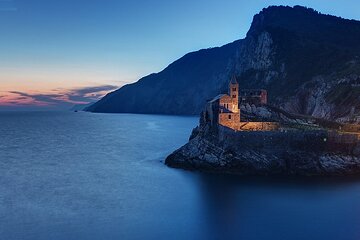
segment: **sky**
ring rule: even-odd
[[[354,0],[250,0],[90,0],[0,0],[0,110],[66,110],[77,104],[83,104],[96,101],[106,93],[154,72],[159,72],[172,62],[189,52],[205,48],[220,46],[238,39],[244,38],[254,15],[263,8],[272,5],[300,5],[310,7],[320,12],[351,19],[360,19],[360,0]]]

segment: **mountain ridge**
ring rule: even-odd
[[[322,14],[312,9],[299,6],[290,7],[286,6],[270,6],[254,16],[252,23],[246,37],[220,47],[205,49],[189,53],[172,63],[161,72],[149,75],[132,84],[127,85],[109,94],[98,102],[88,108],[88,111],[98,112],[174,114],[198,114],[207,100],[222,92],[226,92],[227,84],[231,75],[235,74],[238,78],[242,88],[264,88],[268,90],[271,103],[290,112],[315,116],[340,121],[352,121],[360,112],[360,99],[355,96],[360,88],[360,47],[357,43],[360,39],[360,22]],[[340,84],[345,85],[339,91],[335,88]]]

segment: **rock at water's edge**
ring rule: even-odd
[[[360,173],[360,143],[347,140],[345,141],[343,136],[336,133],[325,130],[290,130],[285,132],[279,131],[235,132],[219,125],[216,130],[205,124],[195,129],[188,143],[168,156],[165,161],[166,165],[171,167],[204,171],[245,175],[279,175],[326,176],[353,175]]]

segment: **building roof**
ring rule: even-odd
[[[237,79],[235,75],[234,75],[231,77],[230,84],[238,84]]]
[[[208,102],[212,102],[211,103],[216,101],[222,98],[222,97],[228,95],[226,94],[220,94],[218,95]]]
[[[219,106],[219,110],[220,109],[222,113],[233,113],[231,110],[226,108],[222,106]]]

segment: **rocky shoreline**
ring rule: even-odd
[[[243,175],[264,175],[327,176],[339,176],[360,174],[360,146],[359,135],[343,133],[320,128],[311,130],[284,128],[278,131],[252,131],[236,132],[228,128],[222,126],[212,127],[204,122],[200,121],[200,125],[194,129],[188,143],[168,156],[164,163],[170,167],[211,172],[236,174]]]

